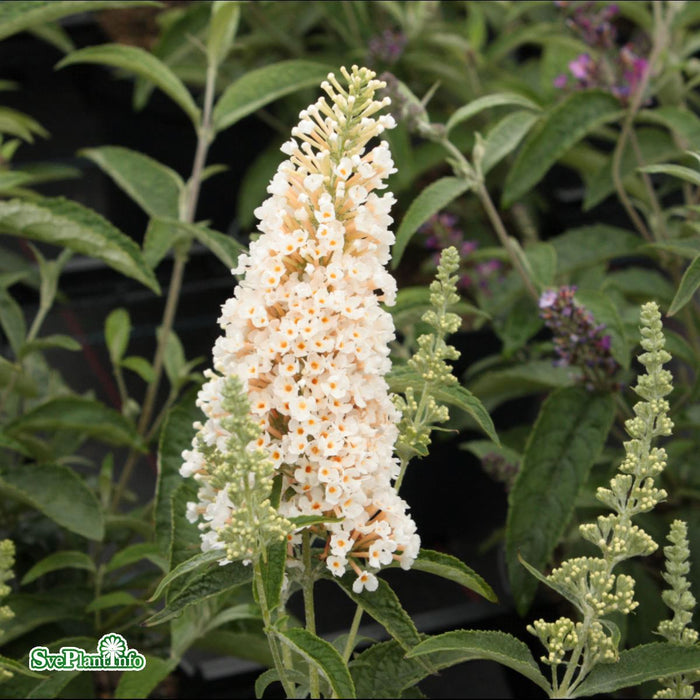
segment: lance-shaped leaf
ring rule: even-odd
[[[528,678],[546,691],[550,691],[550,685],[539,669],[527,645],[513,636],[499,631],[457,630],[432,637],[422,642],[407,654],[408,658],[439,652],[455,652],[463,654],[463,658],[454,662],[482,659],[495,661],[512,669]]]
[[[210,550],[206,552],[201,552],[182,562],[170,571],[164,577],[159,583],[149,602],[156,601],[173,581],[200,568],[210,565],[222,558],[222,552],[219,550]]]
[[[66,396],[48,400],[7,424],[6,433],[19,438],[22,434],[40,431],[68,431],[81,433],[113,445],[125,445],[144,450],[144,445],[134,426],[121,414],[98,401],[76,396]]]
[[[644,682],[678,674],[693,673],[700,670],[700,650],[697,646],[685,647],[670,643],[653,643],[637,646],[621,652],[619,660],[614,664],[598,664],[586,679],[569,696],[574,697],[590,697],[603,693],[610,693],[622,688],[639,685]]]
[[[503,205],[507,207],[511,205],[536,185],[561,156],[598,126],[618,118],[622,114],[618,100],[608,93],[601,90],[588,90],[573,93],[546,113],[527,138],[506,180],[503,195]]]
[[[23,312],[20,306],[9,293],[6,289],[0,288],[0,327],[4,333],[11,347],[15,357],[19,357],[26,335],[26,326]]]
[[[123,274],[139,281],[157,293],[160,289],[157,280],[143,258],[138,247],[134,242],[97,213],[72,201],[59,197],[55,198],[41,198],[31,201],[17,199],[0,202],[0,233],[36,240],[63,247],[99,259]]]
[[[464,179],[455,177],[444,177],[432,183],[421,192],[412,202],[402,220],[396,235],[396,239],[392,251],[392,269],[397,267],[408,243],[419,227],[425,223],[430,217],[437,213],[453,200],[470,188],[470,183]]]
[[[243,584],[249,583],[252,579],[253,574],[251,566],[246,566],[239,562],[233,562],[224,566],[214,566],[193,579],[183,588],[169,600],[164,608],[146,620],[144,624],[148,626],[157,625],[179,616],[186,608],[203,602]]]
[[[147,698],[160,682],[164,680],[176,667],[179,662],[178,658],[170,658],[164,659],[147,655],[145,668],[138,672],[126,672],[122,674],[114,694],[116,699],[141,698]]]
[[[346,574],[344,577],[333,579],[356,604],[383,626],[386,630],[404,649],[408,650],[420,642],[420,637],[411,618],[402,606],[398,598],[387,582],[382,579],[378,579],[379,587],[374,591],[364,591],[358,594],[351,589],[355,578],[354,574]]]
[[[672,315],[676,313],[690,301],[700,285],[700,255],[697,255],[691,262],[683,275],[679,286],[668,311],[668,315]]]
[[[265,598],[265,605],[269,611],[273,611],[281,604],[281,594],[286,563],[286,540],[279,543],[269,546],[266,553],[266,558],[261,558],[260,563],[263,587]]]
[[[96,569],[94,562],[86,553],[79,551],[64,551],[51,554],[35,564],[24,576],[21,582],[23,586],[50,572],[67,568],[82,569],[94,572]]]
[[[347,666],[338,652],[331,644],[308,631],[300,628],[292,628],[285,630],[274,630],[279,640],[316,667],[319,672],[324,676],[330,685],[335,697],[340,698],[356,698],[355,688]]]
[[[487,109],[504,106],[513,106],[524,107],[536,111],[540,110],[539,106],[526,97],[515,93],[497,93],[478,98],[456,110],[451,116],[445,125],[448,132],[460,123]]]
[[[156,160],[138,152],[126,148],[114,146],[104,146],[80,150],[79,154],[91,160],[97,165],[135,202],[151,217],[166,217],[177,218],[179,214],[179,197],[185,186],[178,173]]]
[[[213,120],[216,131],[220,131],[231,126],[241,119],[271,102],[305,87],[317,86],[327,75],[331,67],[307,60],[295,59],[273,64],[247,72],[228,87],[219,99],[213,111]]]
[[[537,120],[537,114],[523,110],[519,111],[506,116],[493,127],[486,137],[484,144],[484,153],[481,165],[482,173],[486,174],[501,160],[515,149],[526,135]]]
[[[497,602],[497,597],[492,588],[480,576],[464,563],[455,557],[444,553],[422,548],[412,566],[413,569],[436,575],[455,582],[476,592],[492,602]]]
[[[518,553],[537,569],[542,569],[547,563],[570,518],[576,497],[587,478],[593,463],[602,450],[614,417],[614,404],[611,396],[592,393],[580,387],[566,387],[556,391],[544,402],[525,449],[522,465],[509,496],[509,509],[506,530],[506,548],[509,576],[517,609],[522,615],[528,610],[538,584],[518,561]]]
[[[200,111],[184,84],[173,72],[169,67],[152,54],[140,48],[121,44],[105,44],[81,49],[68,55],[57,65],[59,69],[71,64],[82,63],[94,63],[122,69],[135,74],[153,83],[178,104],[197,127],[200,121]]]
[[[35,508],[54,521],[65,528],[90,539],[101,540],[104,534],[104,526],[103,515],[96,497],[81,478],[71,469],[62,465],[40,465],[28,463],[19,465],[0,464],[0,490],[13,497]]]
[[[92,0],[74,1],[51,0],[47,1],[20,1],[0,3],[0,40],[18,32],[74,14],[112,8],[124,8],[124,2],[117,0]],[[146,2],[138,0],[132,4],[138,6],[148,5],[157,6],[157,2]]]

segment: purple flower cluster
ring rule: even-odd
[[[639,55],[639,50],[629,43],[621,47],[616,44],[617,32],[611,21],[619,11],[616,4],[606,5],[596,11],[594,2],[573,3],[565,2],[555,2],[557,6],[564,9],[574,6],[566,22],[567,26],[583,40],[591,48],[591,52],[583,53],[568,64],[568,73],[561,73],[553,81],[554,86],[559,89],[569,88],[582,89],[597,87],[608,90],[623,103],[627,102],[630,96],[637,88],[649,67],[646,59]]]
[[[469,259],[471,255],[478,247],[478,242],[473,240],[466,240],[464,232],[458,227],[458,219],[454,214],[443,212],[432,216],[419,230],[425,237],[425,245],[428,250],[434,251],[432,257],[435,267],[439,263],[441,251],[447,247],[454,246],[460,253],[461,265],[458,286],[463,292],[473,292],[476,288],[490,295],[489,285],[499,277],[502,270],[502,262],[494,259],[477,262]]]
[[[588,388],[610,386],[609,379],[618,371],[619,365],[611,354],[611,336],[604,333],[606,324],[597,324],[592,314],[574,299],[576,286],[563,286],[557,289],[550,289],[542,293],[539,300],[540,316],[554,335],[554,346],[558,359],[554,362],[558,366],[576,366],[584,370]]]
[[[395,64],[402,55],[408,41],[406,36],[402,31],[387,29],[380,34],[373,36],[368,43],[368,63],[372,65],[379,63],[390,65]]]

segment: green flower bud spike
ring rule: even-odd
[[[10,593],[11,589],[5,582],[14,576],[12,569],[14,562],[15,547],[12,541],[6,539],[0,542],[0,599],[4,598]],[[0,624],[13,618],[14,614],[8,605],[0,606]],[[2,662],[0,662],[0,683],[12,677],[13,673],[3,666]]]
[[[459,253],[453,246],[442,251],[435,280],[430,284],[430,301],[432,308],[423,314],[422,320],[433,328],[434,332],[421,335],[417,341],[418,349],[408,362],[408,366],[422,377],[423,384],[419,398],[412,387],[407,387],[404,398],[395,394],[394,403],[403,415],[399,425],[399,437],[396,444],[396,452],[401,461],[401,472],[396,482],[397,491],[400,486],[406,466],[412,457],[427,455],[431,432],[436,424],[446,422],[449,418],[448,408],[438,403],[431,394],[431,389],[454,386],[458,381],[447,361],[459,359],[460,354],[454,347],[446,342],[445,338],[458,330],[461,324],[461,317],[447,310],[461,299],[457,292],[457,271],[459,267]]]
[[[552,667],[553,697],[566,697],[579,685],[597,664],[615,662],[618,658],[617,641],[619,634],[613,623],[604,617],[614,612],[629,614],[639,605],[634,599],[634,579],[624,574],[613,574],[614,567],[625,559],[652,554],[658,546],[649,534],[631,522],[635,515],[649,511],[668,496],[665,491],[654,486],[654,479],[666,467],[666,450],[651,445],[655,438],[670,435],[673,425],[668,415],[669,405],[665,398],[672,390],[671,375],[662,365],[672,358],[664,349],[665,343],[658,306],[652,302],[641,306],[641,344],[644,351],[637,359],[646,369],[633,390],[643,399],[634,406],[635,417],[626,421],[625,427],[631,439],[623,444],[626,455],[608,488],[599,488],[595,496],[614,512],[597,517],[596,522],[580,525],[581,535],[601,550],[601,557],[579,557],[565,561],[545,578],[550,586],[571,601],[581,613],[583,619],[577,623],[565,617],[551,623],[536,620],[527,630],[539,638],[548,653],[540,659]],[[558,667],[563,664],[564,670],[561,676]]]
[[[673,619],[660,621],[657,632],[668,641],[683,646],[694,646],[698,640],[698,632],[691,627],[696,600],[690,590],[690,583],[687,578],[690,567],[690,553],[687,532],[687,523],[676,519],[671,525],[668,539],[672,545],[664,547],[666,562],[666,570],[662,575],[671,588],[662,593],[663,602],[673,611]],[[671,677],[660,679],[660,683],[666,687],[654,694],[654,698],[700,698],[700,694],[695,693],[692,683],[699,679],[698,675],[679,674]]]

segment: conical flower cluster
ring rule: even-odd
[[[237,376],[247,391],[251,413],[259,421],[260,435],[248,447],[263,449],[283,478],[280,514],[285,517],[320,516],[315,534],[326,539],[325,560],[330,571],[340,577],[349,566],[356,572],[355,591],[378,586],[373,572],[396,559],[407,569],[416,557],[420,542],[406,504],[391,485],[400,470],[393,454],[400,415],[391,402],[384,376],[391,367],[388,344],[394,337],[393,320],[379,303],[394,304],[395,282],[385,269],[394,236],[390,231],[393,194],[379,194],[394,168],[387,142],[381,141],[367,150],[368,142],[395,125],[391,115],[376,116],[389,100],[374,100],[375,91],[383,85],[369,69],[353,67],[351,72],[341,69],[347,89],[331,73],[321,87],[328,94],[300,113],[300,122],[281,150],[290,157],[281,163],[267,190],[271,196],[256,210],[261,236],[251,244],[249,254],[241,256],[234,274],[243,276],[232,297],[223,306],[219,321],[224,333],[214,345],[214,369],[222,376]],[[205,430],[216,436],[221,430],[214,382],[203,386],[199,403],[207,416]],[[197,471],[200,458],[195,451],[187,453],[183,474]]]

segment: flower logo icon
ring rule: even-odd
[[[99,642],[97,648],[98,654],[104,658],[106,657],[110,660],[108,665],[113,666],[116,664],[116,658],[124,655],[127,650],[127,643],[123,636],[117,633],[110,633],[102,637]]]

